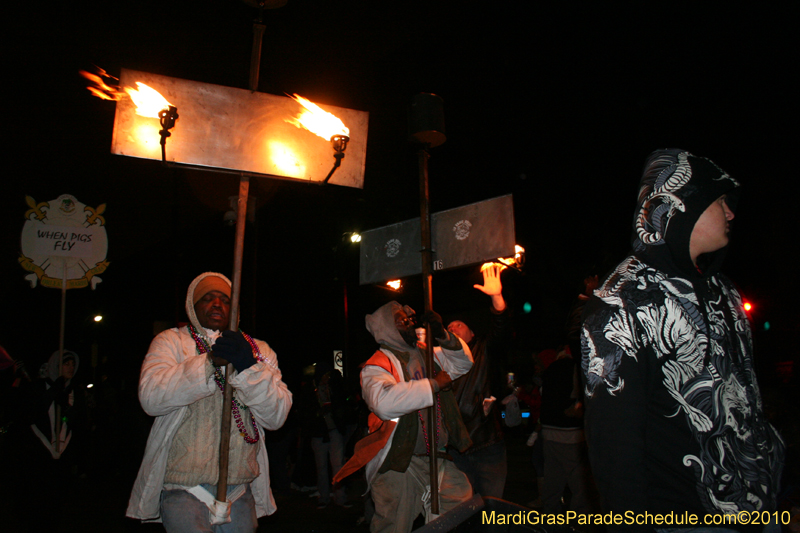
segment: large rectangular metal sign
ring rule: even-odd
[[[163,76],[144,72],[121,69],[120,87],[137,88],[136,81],[141,82],[158,91],[171,105],[176,106],[179,117],[166,144],[166,158],[170,162],[261,174],[278,178],[322,182],[334,164],[334,151],[329,141],[285,121],[300,114],[302,106],[291,98]],[[117,102],[111,151],[115,154],[161,160],[159,119],[138,116],[131,98],[124,98]],[[319,107],[339,117],[350,131],[350,138],[341,167],[336,170],[328,183],[363,189],[368,123],[368,112],[325,105]]]
[[[433,214],[431,220],[433,259],[433,270],[443,270],[514,255],[515,239],[513,200],[511,194]],[[360,271],[360,284],[378,283],[421,273],[421,240],[419,219],[412,219],[404,222],[367,231],[362,233]]]

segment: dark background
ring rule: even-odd
[[[627,251],[637,182],[645,156],[655,148],[680,147],[710,158],[743,183],[745,193],[737,214],[726,272],[756,306],[753,317],[758,356],[765,365],[797,358],[798,313],[794,296],[798,254],[797,197],[798,42],[795,18],[788,7],[764,5],[735,8],[729,3],[641,3],[623,8],[603,4],[503,2],[470,5],[440,2],[394,2],[290,0],[284,8],[266,12],[259,91],[275,94],[297,93],[316,102],[367,111],[370,115],[364,190],[263,179],[252,180],[251,194],[259,198],[255,224],[248,224],[243,289],[242,328],[273,345],[287,374],[344,347],[343,281],[350,297],[349,367],[362,362],[375,348],[363,327],[363,316],[394,297],[421,309],[419,280],[410,279],[404,295],[358,285],[358,249],[341,240],[342,232],[370,229],[418,216],[417,155],[407,140],[406,107],[416,92],[434,92],[444,99],[448,142],[430,151],[431,209],[439,211],[509,193],[514,194],[517,240],[528,251],[524,274],[505,272],[506,295],[517,316],[518,350],[525,354],[562,343],[565,318],[586,273],[605,274]],[[68,192],[90,207],[105,203],[110,265],[96,291],[85,289],[68,291],[66,347],[96,360],[82,369],[84,379],[112,376],[131,394],[156,322],[170,326],[182,319],[186,286],[199,273],[211,269],[231,275],[233,229],[222,223],[229,196],[237,194],[237,177],[164,167],[159,163],[109,154],[115,104],[92,97],[78,72],[99,66],[115,76],[125,68],[233,87],[247,88],[255,9],[240,1],[145,1],[123,3],[90,1],[56,6],[29,2],[22,14],[7,18],[6,130],[0,265],[3,301],[1,345],[33,369],[58,347],[60,291],[27,285],[18,261],[27,194],[40,203]],[[434,306],[444,314],[490,303],[470,286],[480,281],[477,265],[434,276]],[[106,317],[99,326],[90,320],[96,312]]]

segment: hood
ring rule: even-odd
[[[227,277],[219,273],[211,272],[206,272],[196,277],[188,287],[186,299],[186,311],[190,322],[199,333],[205,336],[204,334],[206,330],[199,322],[194,309],[193,295],[196,287],[205,277],[214,276],[221,278],[230,288],[231,282]]]
[[[654,151],[647,159],[640,183],[637,205],[634,217],[632,242],[634,254],[641,259],[667,273],[691,279],[712,275],[718,270],[724,258],[727,247],[698,257],[698,265],[702,274],[695,267],[690,255],[690,238],[696,222],[705,210],[722,195],[727,195],[726,204],[735,213],[738,197],[739,183],[711,161],[679,149],[663,149]]]
[[[44,376],[54,382],[59,376],[59,352],[57,349],[50,357],[47,364]],[[79,358],[76,353],[68,350],[64,350],[64,359],[70,357],[75,360],[75,371],[73,377],[77,375],[79,368]]]
[[[411,352],[416,350],[416,347],[409,346],[402,337],[395,324],[394,314],[396,310],[403,309],[404,306],[395,301],[391,301],[378,309],[373,313],[366,316],[366,328],[378,343],[398,351],[405,352]]]

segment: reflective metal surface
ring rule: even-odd
[[[443,270],[493,260],[499,257],[510,257],[514,255],[515,235],[513,200],[511,194],[433,214],[431,218],[433,261],[433,270]],[[391,225],[362,232],[360,271],[360,284],[378,283],[421,273],[421,257],[420,222],[418,218]]]
[[[136,81],[144,83],[161,93],[177,110],[180,116],[167,141],[166,160],[171,162],[262,174],[272,177],[313,181],[323,181],[335,162],[332,142],[284,121],[299,114],[301,106],[291,98],[122,69],[119,86],[136,87]],[[157,160],[161,159],[158,119],[139,117],[130,99],[126,98],[117,103],[111,151],[116,154]],[[332,176],[328,183],[363,189],[363,184],[369,113],[317,103],[325,110],[339,117],[350,130],[350,139],[341,165]]]

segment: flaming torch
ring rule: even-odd
[[[162,129],[159,132],[162,157],[162,162],[166,162],[166,139],[171,136],[170,130],[175,126],[175,122],[180,117],[177,113],[177,108],[168,102],[159,92],[143,83],[137,81],[136,83],[138,90],[129,87],[125,87],[125,91],[136,106],[136,114],[145,117],[154,118],[158,118]]]
[[[327,183],[335,171],[341,164],[347,144],[350,139],[349,130],[338,117],[322,109],[316,104],[294,93],[291,97],[303,106],[304,110],[297,116],[291,119],[286,119],[286,122],[293,124],[299,128],[303,128],[331,142],[334,150],[335,163],[323,183]]]
[[[515,245],[515,254],[513,257],[503,258],[497,258],[497,262],[507,267],[511,267],[521,271],[522,268],[525,262],[525,249],[519,245]],[[480,270],[482,271],[490,265],[495,263],[485,263]]]
[[[87,87],[90,92],[101,99],[118,101],[128,95],[136,107],[136,114],[143,117],[160,119],[160,123],[162,128],[159,132],[161,140],[162,161],[166,162],[165,146],[167,137],[171,136],[170,130],[175,126],[175,122],[179,118],[176,107],[171,104],[156,90],[141,82],[136,82],[138,89],[126,87],[122,90],[117,86],[108,85],[103,78],[117,79],[99,68],[99,75],[80,70],[81,75],[94,83],[94,86]]]

